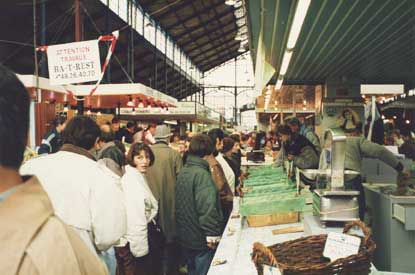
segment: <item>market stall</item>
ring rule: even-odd
[[[358,192],[344,188],[344,178],[349,172],[344,169],[344,148],[346,137],[336,129],[328,129],[325,134],[331,154],[330,167],[321,170],[299,171],[295,180],[287,176],[291,171],[265,166],[254,168],[244,183],[244,197],[235,199],[233,212],[228,222],[210,269],[209,274],[259,274],[253,260],[258,261],[253,243],[259,242],[265,247],[282,243],[288,245],[287,241],[294,240],[299,244],[299,238],[313,239],[313,250],[318,251],[316,241],[327,235],[328,240],[331,233],[343,233],[343,226],[349,222],[361,226],[362,231],[358,230],[346,231],[350,234],[362,236],[356,251],[347,255],[348,262],[343,255],[335,260],[338,270],[348,267],[352,270],[362,270],[360,274],[402,274],[398,272],[413,272],[411,257],[414,253],[413,232],[414,197],[401,198],[379,194],[378,187],[366,186],[367,198],[373,221],[368,224],[373,230],[373,237],[365,225],[359,221],[357,198]],[[314,191],[313,200],[309,200],[311,193],[307,190],[299,191],[300,178],[299,173],[325,175],[328,185]],[[307,259],[297,260],[300,269],[327,267],[333,271],[329,259],[324,260],[323,255],[317,256],[322,262],[318,264],[314,261],[307,265]],[[271,266],[264,265],[264,274],[282,274],[279,269],[288,267],[271,261]],[[299,255],[299,245],[291,247],[287,255]],[[325,238],[323,242],[319,241],[319,249],[328,243]],[[394,271],[390,273],[378,271],[377,269]],[[341,252],[344,247],[342,242],[338,247]],[[311,247],[304,247],[305,254]],[[282,260],[274,254],[275,259]],[[318,273],[322,274],[337,274],[335,273]]]
[[[176,121],[179,123],[192,123],[194,127],[193,131],[198,132],[208,131],[209,129],[219,127],[220,119],[220,113],[217,112],[197,102],[178,102],[174,104],[177,106],[169,108],[161,107],[146,108],[145,106],[137,107],[121,108],[120,113],[120,117],[127,120],[146,121]]]

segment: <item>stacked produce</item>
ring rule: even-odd
[[[297,190],[295,184],[287,176],[282,168],[274,168],[270,166],[258,168],[250,172],[248,179],[244,181],[244,196],[241,200],[240,205],[240,212],[243,216],[275,214],[293,212],[298,212],[302,211],[305,205],[305,198],[297,195]]]

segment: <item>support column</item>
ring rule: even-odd
[[[41,32],[40,43],[42,46],[47,45],[46,28],[46,1],[43,1],[40,6],[41,10],[40,18],[41,20],[40,24]],[[46,53],[43,53],[40,62],[40,76],[45,77],[47,77],[47,70]]]
[[[82,18],[80,6],[80,0],[75,0],[74,4],[75,26],[75,41],[77,42],[82,40]],[[77,107],[78,115],[83,115],[84,111],[84,97],[82,96],[78,96],[77,99]]]
[[[234,113],[234,125],[238,125],[237,120],[238,107],[237,106],[237,58],[236,56],[234,61],[235,63],[235,69],[234,88],[234,106],[235,104]]]

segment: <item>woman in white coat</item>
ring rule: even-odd
[[[158,211],[158,203],[147,184],[145,176],[148,167],[154,163],[154,155],[150,147],[144,144],[135,143],[130,148],[127,158],[128,166],[127,164],[126,171],[121,180],[121,184],[123,189],[127,216],[127,233],[122,239],[122,247],[116,247],[116,253],[119,275],[139,275],[143,274],[147,275],[158,274],[158,269],[161,265],[160,248],[162,241],[162,235],[158,227],[155,222]]]

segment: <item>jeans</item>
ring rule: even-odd
[[[188,271],[188,275],[205,275],[207,274],[214,256],[215,252],[215,250],[207,248],[208,249],[202,250],[196,250],[187,248],[183,248],[183,252],[184,256],[187,266]]]

